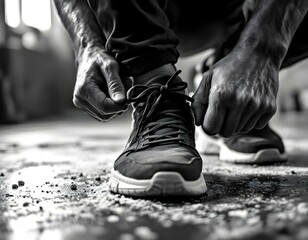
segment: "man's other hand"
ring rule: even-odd
[[[195,101],[192,105],[195,117],[195,122],[197,126],[202,125],[203,131],[209,135],[214,135],[218,134],[224,137],[229,137],[237,133],[245,133],[254,128],[258,129],[262,129],[276,112],[276,100],[278,89],[278,69],[269,59],[258,53],[239,50],[234,50],[210,68],[207,72],[203,74],[203,78],[193,97]]]

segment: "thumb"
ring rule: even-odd
[[[111,99],[116,103],[121,103],[125,102],[126,98],[126,95],[125,88],[119,75],[119,67],[118,63],[114,60],[110,60],[108,63],[101,66],[101,70],[106,80],[107,85],[109,94]]]
[[[208,104],[209,95],[210,91],[212,74],[211,72],[207,72],[203,74],[202,80],[193,96],[194,101],[192,104],[192,109],[194,114],[195,120],[195,125],[200,126],[203,122],[204,117],[207,110]]]

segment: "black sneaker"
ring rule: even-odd
[[[205,153],[209,153],[210,150],[213,155],[213,149],[218,149],[219,155],[220,160],[228,162],[236,163],[257,164],[261,164],[283,162],[287,160],[284,145],[282,139],[273,129],[272,130],[268,124],[264,129],[260,130],[255,129],[245,134],[238,134],[232,137],[228,138],[223,138],[215,136],[213,137],[206,136],[206,138],[202,137],[200,133],[199,134],[200,138],[197,139],[197,148],[200,152]],[[201,141],[203,141],[204,146],[206,146],[209,150],[209,151],[203,147],[203,150]]]
[[[112,192],[133,196],[189,196],[200,195],[206,192],[206,184],[202,172],[202,160],[199,154],[195,148],[195,141],[194,136],[195,132],[193,116],[188,101],[192,99],[183,93],[188,85],[178,77],[180,70],[171,77],[157,77],[145,85],[136,85],[129,90],[127,94],[128,98],[132,103],[133,109],[133,129],[125,149],[115,162],[108,185]]]

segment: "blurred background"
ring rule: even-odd
[[[280,72],[280,89],[278,99],[278,110],[273,121],[274,127],[284,139],[288,156],[288,162],[271,166],[243,165],[236,165],[220,162],[218,154],[203,156],[204,164],[203,172],[209,187],[208,195],[192,201],[173,203],[132,199],[110,193],[106,184],[114,161],[123,150],[130,130],[130,110],[122,117],[106,123],[98,122],[74,106],[72,100],[76,71],[70,40],[59,18],[51,0],[0,0],[0,240],[26,240],[111,239],[121,240],[198,239],[239,239],[304,240],[308,239],[308,87],[308,59]],[[206,59],[213,53],[213,49],[208,49],[197,54],[181,57],[176,66],[182,70],[181,77],[189,83],[189,92],[192,93],[196,82],[200,81],[201,71]],[[186,41],[192,49],[200,39],[186,33]],[[201,31],[202,36],[209,34],[206,28]]]
[[[0,121],[2,124],[11,123],[19,123],[36,119],[40,119],[61,114],[65,110],[72,108],[71,101],[75,75],[75,68],[73,60],[73,55],[68,37],[58,17],[54,7],[50,0],[0,0]]]
[[[48,0],[0,0],[0,124],[14,124],[29,121],[46,119],[50,117],[59,116],[68,111],[76,110],[71,101],[76,71],[74,63],[73,54],[68,36],[60,21],[52,2]],[[301,62],[281,72],[281,83],[278,101],[279,114],[287,112],[302,112],[308,110],[308,61]],[[192,82],[200,64],[210,50],[192,56],[180,58],[178,66],[182,71],[182,78]]]

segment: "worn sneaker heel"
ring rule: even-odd
[[[232,137],[228,138],[212,137],[208,136],[204,137],[198,132],[198,136],[197,143],[197,148],[200,153],[210,153],[207,151],[213,152],[213,148],[219,155],[219,159],[222,161],[234,163],[253,164],[270,164],[274,163],[285,162],[287,159],[283,142],[280,136],[272,129],[267,125],[264,129],[258,130],[253,130],[247,133],[243,134],[238,134]],[[208,146],[211,146],[211,149],[207,149]]]

